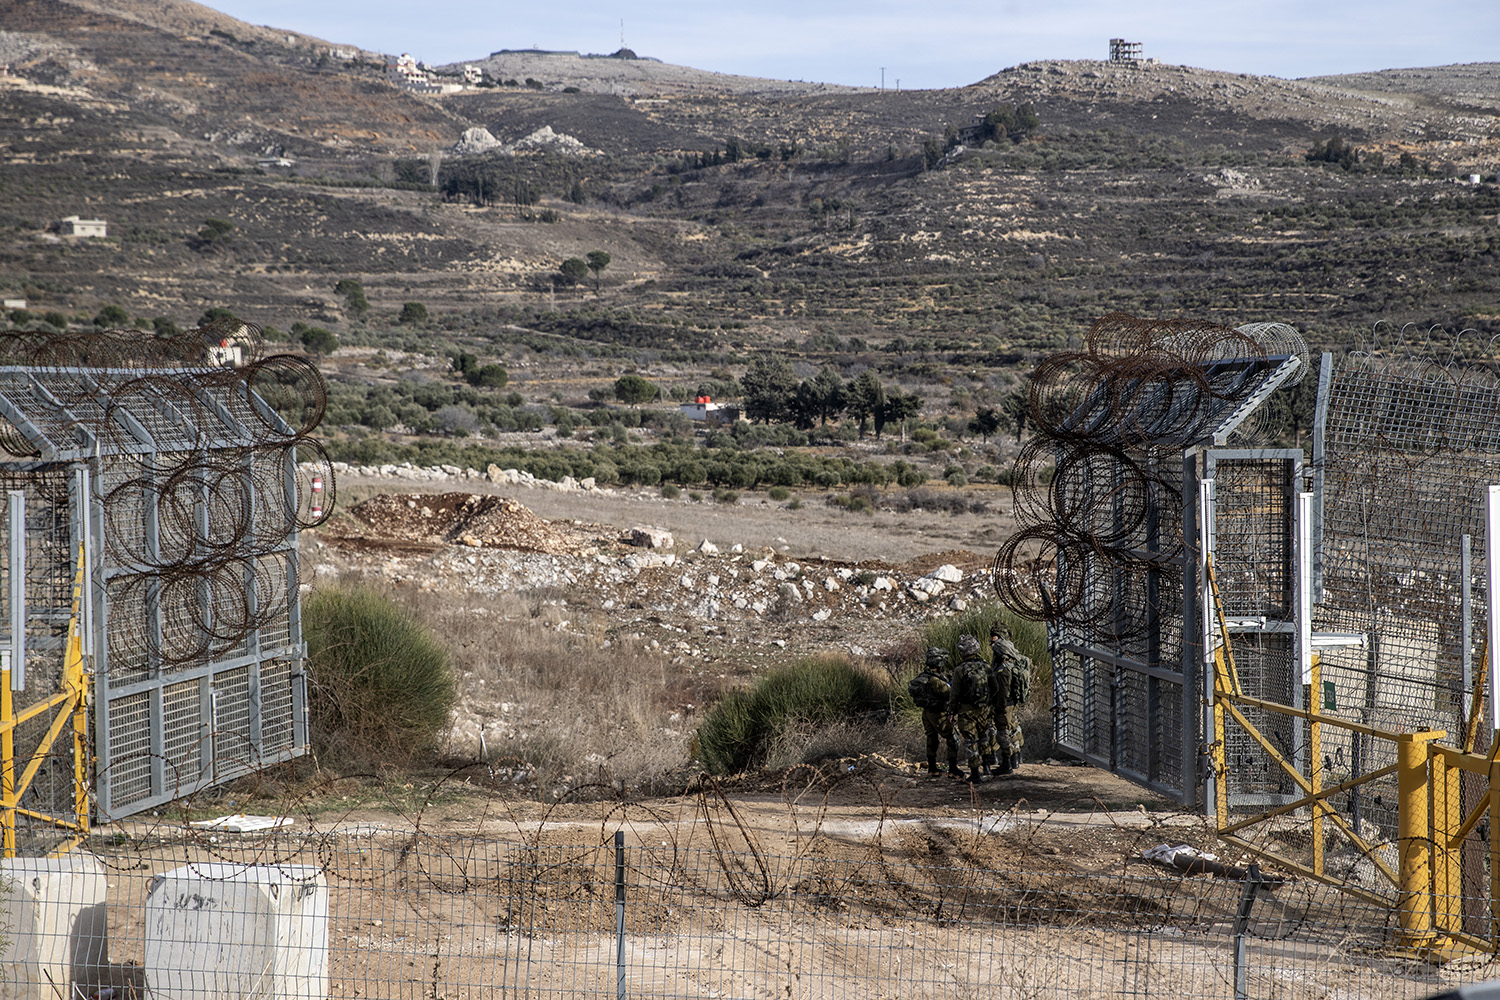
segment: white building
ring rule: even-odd
[[[699,396],[694,402],[680,404],[680,412],[691,420],[713,426],[734,423],[740,419],[740,412],[738,406],[725,406],[713,402],[709,396]]]
[[[79,237],[107,237],[107,225],[104,220],[96,219],[83,219],[76,215],[62,218],[60,225],[60,232],[64,235],[69,235]]]
[[[466,64],[463,70],[463,80],[466,85],[473,86],[477,86],[483,82],[483,73],[479,66],[471,64]]]

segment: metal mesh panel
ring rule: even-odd
[[[1333,686],[1340,712],[1352,720],[1409,730],[1425,726],[1455,731],[1461,727],[1464,684],[1462,601],[1467,590],[1472,608],[1470,646],[1477,664],[1488,613],[1482,586],[1485,487],[1500,482],[1500,381],[1482,369],[1439,366],[1429,361],[1350,354],[1335,370],[1329,400],[1323,546],[1321,552],[1323,599],[1315,615],[1320,627],[1368,634],[1371,646],[1361,654],[1337,658],[1325,677]],[[1473,539],[1473,580],[1462,577],[1462,536]]]
[[[1152,759],[1154,750],[1151,737],[1151,709],[1149,694],[1149,678],[1134,671],[1119,669],[1114,684],[1117,712],[1113,733],[1117,748],[1117,765],[1140,775],[1154,778]]]
[[[152,620],[149,608],[151,584],[144,580],[115,578],[107,583],[107,612],[110,626],[106,629],[108,680],[111,685],[122,685],[144,679],[150,675],[151,662],[148,645],[142,634]]]
[[[168,775],[167,781],[174,795],[183,793],[195,786],[202,772],[203,732],[200,683],[195,680],[176,683],[163,688],[163,753]]]
[[[286,661],[275,661],[262,664],[260,677],[261,707],[261,734],[262,756],[270,758],[293,747],[295,734],[294,721],[292,715],[294,702],[293,698],[291,664]]]
[[[221,672],[215,676],[213,683],[214,725],[214,757],[217,768],[247,767],[253,765],[255,758],[251,727],[252,717],[250,698],[250,667],[242,667]]]
[[[1238,459],[1215,462],[1212,473],[1216,483],[1214,559],[1223,611],[1227,616],[1252,615],[1284,620],[1291,618],[1293,597],[1291,569],[1292,498],[1295,492],[1292,463],[1284,459]]]
[[[1283,634],[1241,633],[1233,636],[1233,655],[1243,692],[1248,696],[1287,705],[1300,705],[1300,677],[1294,687],[1295,653],[1291,636]],[[1231,720],[1226,723],[1225,750],[1228,772],[1224,779],[1228,785],[1231,810],[1253,810],[1296,790],[1292,781],[1245,731]],[[1289,716],[1243,705],[1242,710],[1248,720],[1288,760],[1298,764],[1304,772],[1306,762],[1298,746],[1298,728]]]
[[[150,699],[147,691],[114,699],[111,705],[108,739],[112,752],[111,765],[103,777],[108,783],[111,805],[121,809],[150,796],[152,769]]]

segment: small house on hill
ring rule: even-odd
[[[732,424],[741,419],[740,410],[738,406],[725,406],[713,402],[710,396],[698,396],[694,402],[680,404],[680,412],[691,420],[710,426],[718,426]]]
[[[78,237],[95,237],[102,238],[107,236],[107,225],[104,220],[96,219],[82,219],[77,214],[62,219],[59,225],[59,230],[62,235],[68,235]]]

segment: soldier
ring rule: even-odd
[[[1010,678],[1006,662],[999,654],[993,656],[988,669],[990,700],[991,723],[987,731],[986,753],[984,762],[992,768],[995,774],[1002,775],[1010,774],[1013,769],[1011,755],[1008,751],[1007,739],[1015,712],[1008,709],[1008,693]],[[996,650],[992,640],[992,653]]]
[[[968,779],[972,782],[989,781],[989,774],[981,774],[983,755],[994,751],[994,747],[988,743],[988,733],[991,723],[991,700],[989,670],[987,665],[980,656],[980,644],[972,634],[963,634],[958,641],[958,652],[964,658],[954,670],[949,710],[955,718],[955,726],[964,741],[969,771]]]
[[[1024,737],[1019,724],[1020,707],[1029,697],[1033,668],[1032,661],[1013,644],[1009,628],[1003,621],[993,627],[990,634],[992,664],[998,676],[1003,677],[1003,699],[1006,703],[1006,725],[1002,728],[1001,753],[1009,758],[1010,771],[1020,767]]]
[[[963,778],[958,766],[957,747],[952,718],[948,713],[951,696],[951,685],[949,679],[949,652],[941,647],[931,647],[926,651],[926,668],[912,678],[908,686],[913,701],[922,711],[922,719],[926,741],[927,770],[930,775],[941,774],[937,762],[937,750],[940,737],[946,744],[948,773],[955,778]]]

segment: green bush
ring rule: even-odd
[[[697,732],[697,755],[707,769],[716,774],[738,773],[763,762],[771,744],[797,726],[836,724],[887,707],[891,693],[885,675],[866,670],[839,656],[812,657],[766,674],[750,689],[731,692],[712,709]]]
[[[665,499],[673,500],[678,498],[681,494],[680,488],[672,484],[663,484],[660,488],[660,495]]]
[[[787,500],[790,495],[790,491],[784,486],[775,486],[767,493],[770,499],[778,502]]]
[[[370,589],[319,588],[302,605],[302,622],[310,660],[309,704],[312,746],[326,764],[357,766],[408,764],[437,752],[457,696],[456,680],[447,654],[428,630],[389,598]]]

